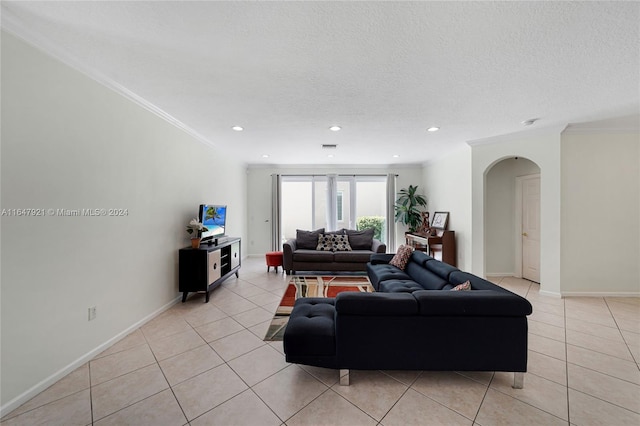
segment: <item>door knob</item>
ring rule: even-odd
[[[521,234],[525,237],[526,237],[529,235],[525,232]]]

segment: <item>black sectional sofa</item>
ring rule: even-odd
[[[412,253],[406,268],[402,270],[388,263],[394,254],[373,254],[366,268],[376,293],[339,293],[336,298],[302,298],[296,302],[284,334],[284,349],[287,362],[330,368],[340,369],[341,384],[349,384],[349,369],[366,370],[512,371],[514,372],[514,387],[522,388],[527,365],[527,317],[532,311],[532,305],[524,298],[472,274],[464,272],[417,251]],[[455,286],[468,280],[471,284],[471,291],[449,291]]]

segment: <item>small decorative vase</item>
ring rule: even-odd
[[[192,248],[196,249],[200,247],[201,238],[192,238],[191,240]]]

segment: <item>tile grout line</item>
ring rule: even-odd
[[[640,414],[639,413],[617,404],[603,399],[599,397],[583,391],[571,387],[569,383],[569,364],[577,366],[611,378],[629,383],[640,387],[637,383],[631,382],[598,370],[570,362],[568,358],[568,349],[569,343],[565,341],[566,363],[567,389],[567,397],[569,412],[570,412],[569,390],[575,391],[613,406],[620,408],[633,413]],[[606,301],[606,298],[601,298],[607,306],[607,308],[620,334],[622,334],[617,322]],[[600,352],[590,348],[586,348],[576,345],[572,345],[580,348],[600,354],[607,355],[618,359],[618,357]],[[630,351],[623,335],[622,337],[628,351]],[[565,322],[566,320],[566,307],[565,309]],[[592,336],[596,338],[600,336]],[[566,327],[565,329],[565,335],[566,333]],[[625,359],[619,358],[619,359],[623,360]]]
[[[474,425],[477,423],[477,419],[481,410],[488,393],[490,386],[493,381],[495,377],[495,373],[494,371],[488,383],[484,392],[484,394],[480,403],[476,411],[476,413],[472,421]]]
[[[285,422],[280,415],[278,415],[264,399],[254,390],[252,385],[252,387],[248,387],[253,393],[270,411],[284,424]],[[290,367],[288,366],[283,369],[259,382],[254,385],[255,386],[263,382],[274,375],[280,372],[285,370],[285,369]]]
[[[91,425],[93,426],[94,422],[94,412],[93,401],[93,387],[91,375],[91,361],[87,362],[89,385],[89,399],[90,407],[91,421]]]
[[[564,314],[563,316],[564,320],[564,336],[565,340],[564,344],[565,350],[565,378],[567,401],[567,414],[568,424],[571,425],[571,412],[569,378],[569,362],[568,347],[567,324],[567,310],[566,301],[563,297],[562,301],[564,302],[562,303]]]
[[[165,379],[170,390],[187,423],[185,424],[189,424],[190,422],[179,400],[175,394],[175,392],[164,371],[160,365],[160,363],[156,355],[153,351],[149,345],[150,349],[158,367],[158,368]],[[197,333],[191,324],[187,322],[193,331]],[[146,335],[145,338],[146,340]],[[206,340],[205,343],[206,345]]]
[[[176,395],[172,385],[168,381],[164,372],[160,366],[156,356],[154,353],[154,357],[162,373],[169,386],[169,388],[174,396],[188,424],[189,424],[193,421],[232,399],[246,391],[246,389],[236,394],[214,406],[197,416],[192,419],[189,419],[185,412],[183,407]],[[237,373],[219,353],[197,332],[192,324],[185,320],[185,321],[200,338],[202,338],[205,343],[205,345],[209,346],[212,351],[223,361],[223,364],[218,365],[199,373],[194,376],[184,380],[181,382],[176,384],[176,386],[189,380],[193,379],[198,376],[207,372],[211,371],[216,368],[225,365],[246,385],[248,389],[252,389],[248,385]],[[223,311],[228,319],[233,317],[227,313]],[[232,334],[247,330],[247,328],[240,324],[244,329],[237,332]],[[212,305],[219,309],[215,303]],[[188,352],[186,351],[181,353]]]
[[[569,411],[568,386],[564,386],[567,390],[567,420],[563,419],[555,414],[551,412],[530,403],[508,393],[506,393],[499,389],[493,388],[494,391],[514,399],[539,411],[543,412],[564,422],[566,422],[570,426]],[[560,384],[551,380],[533,373],[527,372],[527,373],[535,376],[547,381],[560,385]],[[488,385],[485,397],[492,384],[495,377],[495,372],[494,372]],[[479,407],[478,414],[482,405],[484,402],[484,396],[483,400]],[[475,420],[474,418],[474,424],[476,423],[477,415]],[[530,287],[527,292],[527,296],[528,295]],[[534,283],[531,282],[530,286]],[[565,349],[566,351],[566,344]]]
[[[330,386],[301,367],[302,371],[326,387],[322,392],[286,419],[283,420],[278,414],[274,412],[274,415],[286,425],[286,422],[302,411],[329,391],[331,391],[375,421],[378,426],[380,423],[359,407],[332,389],[332,388],[337,382],[337,381]],[[255,386],[271,377],[272,377],[285,369],[290,367],[295,364],[290,364],[282,369],[281,369],[260,381]],[[252,386],[248,388],[273,412],[270,406],[254,391]],[[287,290],[285,285],[284,291],[281,292],[282,294]],[[288,284],[288,281],[284,281],[284,284]],[[269,344],[265,342],[265,344]]]
[[[229,362],[255,351],[265,346],[270,346],[265,342],[262,343],[264,344],[256,348],[252,349],[245,353],[239,355],[229,360],[224,359],[211,345],[211,343],[217,340],[221,340],[222,339],[230,336],[236,334],[246,331],[250,333],[255,336],[255,334],[251,332],[248,328],[233,318],[233,316],[222,310],[228,318],[230,318],[235,321],[243,327],[242,329],[216,340],[207,343],[205,339],[205,344],[209,346],[224,363],[214,367],[206,371],[210,371],[225,364],[238,378],[238,379],[242,381],[247,388],[214,406],[192,419],[189,419],[185,413],[185,417],[188,423],[201,417],[218,407],[224,404],[234,398],[240,395],[248,390],[252,392],[275,416],[284,423],[284,422],[273,410],[267,403],[262,400],[253,389],[253,387],[248,384],[229,363]],[[259,382],[260,383],[270,377],[287,368],[288,367],[284,367],[284,368],[277,371]],[[239,295],[232,290],[227,288],[228,290],[247,301],[246,297]],[[194,378],[203,373],[203,372],[199,373],[199,374],[181,382],[183,383]],[[218,307],[217,306],[214,302],[214,306]],[[241,312],[235,315],[241,314]],[[260,306],[255,305],[259,308]],[[195,329],[193,330],[197,333]],[[174,389],[170,386],[172,390]]]
[[[403,385],[408,386],[391,406],[384,414],[378,422],[378,426],[382,424],[382,422],[393,409],[406,394],[411,388],[412,385],[422,373],[422,372],[413,380],[411,384],[407,385],[404,383],[398,380],[386,373],[380,370],[377,371],[379,371],[384,375],[394,380]]]
[[[636,364],[637,365],[640,360],[636,359],[633,352],[630,347],[621,330],[617,320],[609,305],[609,302],[605,299],[607,298],[603,298],[605,304],[613,320],[624,343],[627,348],[627,350]]]
[[[187,425],[189,422],[179,401],[175,395],[171,386],[164,372],[160,366],[156,355],[153,351],[149,342],[146,335],[142,332],[143,337],[151,353],[154,358],[155,363],[166,381],[169,391],[170,389],[178,405],[183,413],[185,419],[187,419]],[[162,390],[147,396],[128,405],[124,406],[113,412],[97,420],[101,420],[106,418],[128,408],[140,403],[161,393],[168,389],[162,389]],[[105,383],[118,378],[135,372],[148,367],[154,364],[154,363],[151,363],[124,374],[115,377],[99,384]],[[95,421],[93,411],[93,406],[92,409],[92,425]],[[135,345],[140,347],[142,345]],[[165,337],[174,336],[172,335],[168,336]]]

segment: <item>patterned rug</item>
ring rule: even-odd
[[[347,291],[358,292],[374,292],[373,288],[366,276],[294,276],[290,278],[287,288],[279,305],[269,328],[264,339],[266,341],[281,341],[283,338],[284,331],[294,304],[297,299],[303,297],[335,297],[338,293]]]

